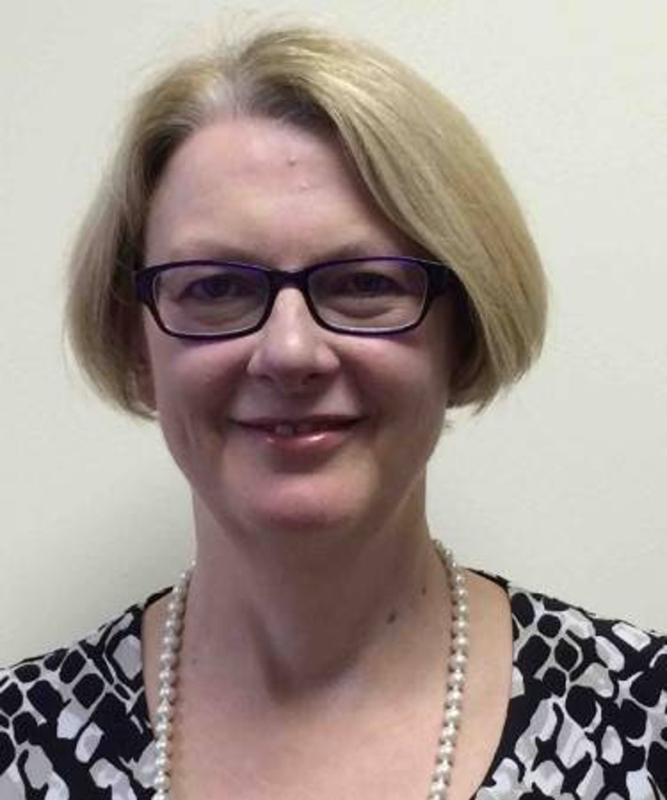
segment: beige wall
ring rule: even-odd
[[[441,445],[430,476],[430,508],[434,531],[454,546],[463,561],[599,611],[667,630],[666,568],[667,383],[667,4],[662,0],[413,0],[409,3],[336,0],[336,16],[320,1],[291,5],[289,18],[302,19],[301,11],[373,38],[413,64],[452,96],[482,129],[504,166],[526,210],[550,275],[554,300],[550,337],[541,365],[512,395],[475,420],[460,419]],[[0,540],[0,663],[42,650],[78,635],[172,579],[191,551],[188,492],[167,458],[157,430],[115,416],[90,397],[65,365],[60,337],[61,276],[64,252],[114,138],[126,101],[154,63],[221,30],[224,6],[212,0],[141,0],[14,3],[1,29],[0,234],[2,244],[1,443],[3,525]],[[266,0],[264,9],[286,9]]]

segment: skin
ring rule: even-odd
[[[200,344],[167,337],[145,316],[145,399],[155,406],[168,448],[192,487],[197,543],[197,565],[190,588],[181,670],[181,720],[177,731],[175,796],[206,797],[228,786],[236,798],[375,797],[424,797],[437,737],[449,604],[444,572],[430,544],[425,512],[425,468],[441,431],[457,351],[449,299],[439,298],[421,327],[397,337],[369,338],[340,335],[318,327],[296,288],[282,290],[267,323],[259,332],[238,339]],[[213,123],[189,138],[171,159],[153,201],[146,229],[147,264],[191,258],[233,258],[287,270],[341,255],[415,255],[415,247],[381,215],[335,142],[274,121],[240,118]],[[477,708],[489,731],[471,738],[472,769],[461,768],[461,790],[465,792],[488,761],[500,729],[509,685],[509,617],[498,589],[474,577],[472,606],[488,642],[479,651],[478,689],[470,702],[471,737]],[[284,450],[238,423],[255,419],[300,419],[333,414],[351,416],[358,421],[329,449]],[[154,678],[165,602],[150,607],[144,621],[144,665],[150,711],[155,712]],[[489,682],[483,664],[500,657],[508,666]],[[377,763],[391,764],[386,785],[377,782]],[[337,751],[349,768],[339,771],[330,762]],[[377,737],[377,727],[401,732],[395,737]],[[399,764],[393,747],[405,754]]]

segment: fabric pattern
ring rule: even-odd
[[[495,576],[485,575],[503,587],[510,597],[513,625],[513,661],[512,694],[500,745],[484,781],[473,800],[536,800],[543,797],[576,800],[643,800],[667,798],[667,638],[619,621],[605,619],[540,594],[524,591]],[[0,800],[150,800],[155,769],[155,751],[142,677],[141,624],[144,607],[163,596],[163,591],[138,604],[75,644],[0,671]]]

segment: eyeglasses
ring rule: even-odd
[[[315,264],[295,271],[286,271],[231,261],[193,260],[168,263],[141,268],[134,273],[137,299],[147,306],[159,328],[167,334],[183,339],[217,340],[244,336],[260,329],[269,318],[278,292],[285,287],[295,287],[300,291],[314,320],[325,329],[344,334],[368,336],[397,334],[415,328],[423,321],[434,299],[445,292],[453,281],[453,272],[444,264],[415,258],[387,256],[381,257],[344,259]]]

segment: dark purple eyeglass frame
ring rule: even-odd
[[[278,292],[284,287],[293,286],[300,291],[313,318],[322,328],[338,333],[360,336],[386,336],[402,333],[413,329],[420,325],[426,316],[434,299],[443,294],[452,286],[455,276],[450,267],[440,262],[404,256],[374,256],[366,257],[338,259],[316,263],[294,271],[286,271],[242,262],[199,259],[164,263],[140,268],[133,273],[136,299],[149,309],[158,327],[166,334],[181,339],[207,341],[230,339],[248,335],[260,329],[269,318]],[[422,309],[418,318],[405,326],[375,329],[357,328],[332,324],[324,320],[319,314],[311,297],[308,282],[311,275],[322,268],[338,264],[351,264],[380,261],[421,267],[427,274],[427,288]],[[225,333],[184,333],[171,330],[163,323],[158,310],[154,292],[155,279],[163,272],[196,265],[203,266],[230,266],[262,273],[268,278],[269,290],[265,310],[260,319],[250,327]]]

